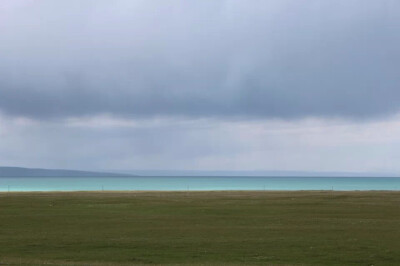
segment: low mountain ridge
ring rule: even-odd
[[[84,171],[76,170],[54,169],[29,168],[20,167],[0,167],[0,177],[122,177],[131,176],[133,175],[113,173],[100,172]]]

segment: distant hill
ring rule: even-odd
[[[124,171],[118,170],[109,170],[116,173],[129,174],[133,174],[143,176],[225,176],[229,177],[236,176],[254,176],[277,177],[400,177],[400,173],[378,172],[334,172],[312,171],[244,171],[227,171],[185,170],[128,170]]]
[[[0,177],[117,177],[132,176],[134,175],[123,174],[111,173],[99,172],[81,171],[73,170],[51,169],[26,168],[19,167],[0,167]]]
[[[21,167],[0,167],[0,177],[117,177],[140,176],[225,176],[229,177],[234,176],[270,176],[277,177],[281,176],[320,177],[400,177],[400,174],[395,173],[351,172],[317,172],[295,171],[200,171],[178,170],[174,171],[170,170],[133,170],[129,171],[113,170],[104,170],[104,172],[81,171],[75,170],[53,169],[25,168]]]

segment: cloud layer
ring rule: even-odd
[[[5,165],[21,165],[31,167],[40,167],[94,170],[128,169],[195,170],[271,170],[385,172],[400,173],[399,161],[400,157],[400,117],[388,120],[356,124],[346,121],[303,120],[299,121],[270,121],[226,122],[206,120],[167,120],[161,119],[136,121],[103,117],[74,119],[58,123],[52,121],[42,122],[26,119],[11,119],[0,116],[0,164]]]
[[[315,1],[224,1],[220,0],[200,1],[88,1],[43,1],[24,1],[3,8],[0,23],[0,111],[7,115],[41,119],[91,116],[105,113],[121,117],[141,118],[158,117],[221,118],[281,118],[326,117],[367,118],[392,114],[399,111],[400,93],[400,59],[399,0],[376,1]]]
[[[378,171],[400,173],[400,115],[400,49],[400,0],[253,0],[249,1],[237,0],[71,0],[65,1],[43,0],[1,0],[0,5],[0,165],[98,170],[122,169],[218,170]]]

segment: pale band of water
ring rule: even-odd
[[[400,178],[392,177],[253,177],[159,177],[146,177],[0,177],[0,191],[4,192],[21,191],[89,191],[112,190],[118,191],[135,190],[144,191],[148,190],[163,191],[184,191],[229,190],[339,190],[343,191],[360,190],[400,190]]]

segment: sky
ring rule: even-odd
[[[108,169],[131,170],[137,169],[162,170],[215,170],[330,171],[400,173],[400,7],[399,0],[249,0],[203,0],[199,1],[171,0],[74,0],[64,1],[42,0],[1,0],[0,5],[0,165],[91,170]]]

